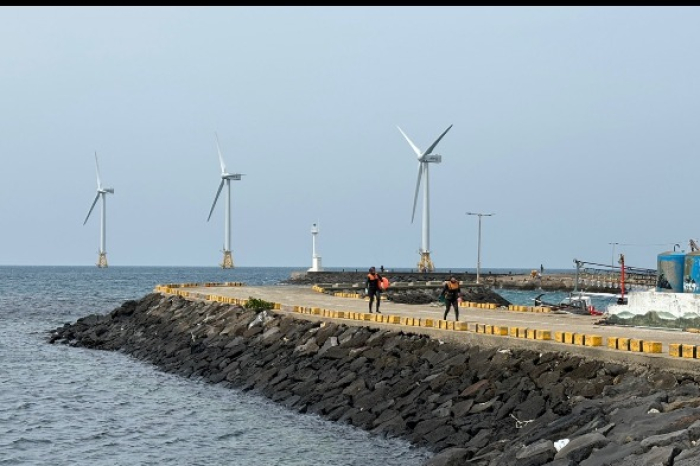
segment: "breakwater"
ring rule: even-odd
[[[315,414],[333,421],[348,423],[376,434],[405,438],[437,453],[429,464],[520,465],[593,465],[621,463],[623,458],[642,464],[692,465],[700,449],[694,445],[700,436],[700,385],[694,376],[586,359],[569,353],[535,351],[490,345],[469,346],[405,332],[362,325],[349,325],[330,319],[241,306],[153,293],[135,301],[129,301],[105,315],[90,315],[49,332],[49,342],[127,353],[169,372],[260,394],[300,413]]]
[[[480,284],[476,284],[476,274],[464,272],[435,272],[431,273],[413,272],[400,272],[386,271],[382,275],[386,277],[393,283],[430,284],[437,286],[452,276],[457,277],[465,288],[474,287],[489,287],[495,289],[531,290],[556,291],[573,291],[574,289],[591,292],[620,293],[620,278],[618,273],[599,273],[595,271],[583,271],[577,277],[576,273],[556,273],[540,275],[536,273],[524,274],[502,273],[495,274],[489,273],[480,275]],[[364,287],[367,271],[345,271],[296,272],[286,281],[290,283],[329,286],[335,284],[350,287]],[[644,289],[655,286],[655,277],[650,275],[637,276],[633,275],[627,277],[625,281],[626,292],[636,289]]]

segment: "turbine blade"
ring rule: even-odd
[[[219,158],[222,172],[222,174],[226,173],[226,169],[225,165],[221,151],[219,143],[218,134],[215,132],[217,148]]]
[[[451,128],[454,125],[450,125],[433,143],[426,151],[424,155],[429,155],[432,151],[444,136]]]
[[[219,185],[215,198],[211,207],[209,215],[207,221],[210,219],[217,201],[220,194],[222,190],[224,184],[224,180],[223,178],[221,182]]]
[[[412,224],[414,220],[417,201],[418,196],[420,187],[421,180],[423,168],[423,163],[419,163],[418,173],[417,177],[416,188],[414,198],[413,208],[411,222]]]
[[[83,225],[85,225],[99,198],[100,194],[99,192],[98,192],[92,204],[84,221]]]
[[[100,174],[98,160],[96,150],[95,152],[95,161],[96,165],[97,181],[98,190],[101,190],[102,188]]]
[[[419,159],[420,159],[423,154],[421,152],[401,129],[401,128],[397,126],[397,127],[401,133],[407,141]]]

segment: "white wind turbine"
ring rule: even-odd
[[[102,201],[101,210],[100,247],[98,261],[96,265],[100,268],[104,268],[108,267],[106,255],[106,194],[109,193],[114,194],[114,188],[106,188],[102,186],[100,176],[99,166],[96,151],[95,154],[95,158],[97,178],[97,193],[85,219],[83,225],[85,225],[100,197]]]
[[[431,154],[435,147],[450,129],[451,125],[424,151],[420,151],[402,130],[396,126],[412,148],[416,155],[419,161],[416,188],[414,198],[412,218],[411,223],[413,223],[418,195],[420,189],[421,179],[424,178],[423,202],[422,223],[422,237],[421,248],[419,252],[421,257],[418,266],[419,271],[426,271],[431,272],[435,269],[430,257],[429,238],[429,227],[430,223],[429,208],[429,163],[441,163],[442,156],[437,154]]]
[[[225,219],[225,225],[224,252],[223,262],[220,264],[222,268],[234,268],[230,245],[231,241],[231,218],[230,214],[231,200],[231,191],[230,180],[241,180],[242,174],[232,174],[227,172],[219,144],[218,134],[215,133],[217,149],[221,167],[221,180],[214,201],[213,201],[207,221],[210,219],[217,201],[225,183],[227,189],[226,196]]]

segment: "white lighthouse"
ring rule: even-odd
[[[307,270],[310,272],[315,272],[322,271],[321,261],[321,257],[317,254],[316,247],[316,238],[319,232],[319,229],[316,223],[314,223],[311,228],[312,238],[312,267]]]

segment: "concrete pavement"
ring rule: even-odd
[[[455,323],[442,321],[444,308],[430,305],[399,304],[383,299],[380,308],[382,321],[376,321],[377,314],[368,314],[368,300],[334,296],[316,291],[310,286],[283,285],[267,286],[221,286],[226,284],[187,284],[183,285],[164,285],[157,287],[155,291],[180,295],[189,299],[205,299],[218,301],[260,299],[278,304],[275,312],[292,314],[296,317],[313,320],[332,320],[348,325],[371,326],[427,335],[442,340],[472,345],[526,348],[538,351],[557,351],[629,365],[639,365],[700,375],[700,334],[665,329],[601,325],[602,317],[569,314],[511,311],[503,309],[460,308],[459,330],[454,330]],[[454,320],[454,314],[451,310],[447,320]]]

